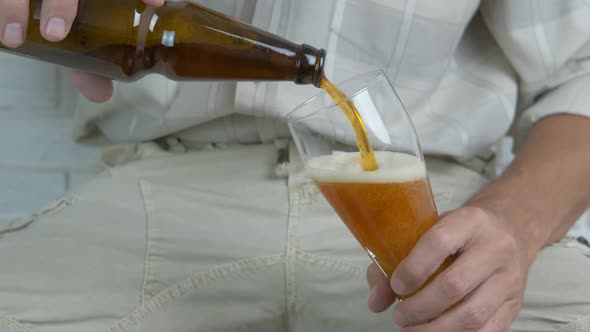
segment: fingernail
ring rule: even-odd
[[[405,315],[401,312],[397,310],[394,310],[393,313],[393,320],[398,326],[403,327],[407,326],[408,325],[408,321]]]
[[[66,34],[66,25],[64,20],[60,18],[51,18],[48,22],[45,31],[46,35],[51,36],[57,38],[64,38]]]
[[[404,295],[406,290],[406,286],[402,280],[396,277],[393,277],[391,281],[391,286],[394,292],[395,293],[399,295]]]
[[[89,91],[85,91],[81,93],[90,101],[94,103],[104,103],[108,101],[112,96],[112,92],[111,94],[110,91],[95,91],[91,90]]]
[[[24,37],[23,28],[22,24],[18,23],[10,23],[5,25],[5,28],[3,38],[3,43],[8,46],[16,46],[22,44],[24,41]]]

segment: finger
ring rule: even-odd
[[[74,86],[90,101],[97,103],[102,103],[108,101],[112,97],[113,91],[113,86],[112,81],[102,77],[77,71],[70,71],[70,78]]]
[[[452,310],[445,313],[433,320],[425,322],[421,325],[415,325],[413,331],[461,332],[464,331],[479,331],[500,311],[498,310],[515,296],[506,290],[514,289],[515,278],[510,278],[507,273],[499,274],[493,276],[457,307]],[[407,315],[403,317],[394,315],[394,320],[401,326],[413,326],[404,323],[411,318]],[[406,301],[399,304],[403,305]]]
[[[158,7],[162,6],[164,4],[165,0],[144,0],[145,3],[151,6]]]
[[[521,301],[517,299],[506,302],[498,311],[486,324],[479,332],[508,332],[513,322],[516,318],[520,310]]]
[[[28,0],[0,0],[0,33],[2,44],[10,48],[15,48],[21,46],[24,42],[25,38],[29,13],[29,4]]]
[[[471,220],[475,217],[466,209],[462,209],[451,213],[441,220],[422,236],[408,256],[400,263],[393,275],[391,282],[392,288],[396,294],[401,295],[411,294],[422,286],[426,281],[441,265],[448,257],[453,255],[466,246],[477,230],[476,223]]]
[[[500,239],[490,243],[481,242],[474,245],[466,251],[448,268],[436,277],[434,281],[415,295],[409,298],[396,308],[394,314],[398,317],[405,317],[406,325],[416,325],[425,323],[439,316],[449,308],[464,298],[487,280],[511,259],[514,247],[509,240]],[[490,256],[490,252],[495,253]]]
[[[372,263],[369,267],[367,271],[367,280],[370,288],[373,288],[376,283],[384,279],[387,281],[387,278],[379,267],[376,263]]]
[[[76,0],[43,0],[40,27],[42,36],[47,40],[56,42],[64,39],[70,31],[72,24],[76,17],[78,1]]]
[[[369,309],[373,312],[378,313],[384,312],[386,310],[394,304],[396,300],[396,296],[391,289],[387,278],[383,278],[378,280],[372,289],[369,297],[368,304]]]

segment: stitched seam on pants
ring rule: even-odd
[[[125,332],[131,327],[136,326],[150,315],[169,304],[177,298],[186,295],[195,290],[203,287],[210,283],[228,279],[233,276],[256,272],[284,262],[286,257],[282,255],[271,256],[252,258],[217,267],[205,272],[192,277],[174,285],[164,290],[157,295],[147,301],[137,309],[108,330],[108,332]]]
[[[141,197],[143,202],[146,221],[146,247],[144,259],[144,274],[140,297],[140,302],[142,306],[146,300],[147,285],[149,281],[149,273],[150,263],[149,263],[151,248],[151,237],[150,226],[153,219],[153,212],[151,208],[152,202],[148,197],[152,196],[147,194],[151,192],[151,187],[149,183],[143,180],[139,180],[138,184]]]
[[[333,270],[351,275],[363,277],[366,275],[366,271],[370,263],[369,259],[367,262],[367,266],[363,267],[337,259],[332,257],[313,254],[305,251],[300,250],[296,250],[297,252],[298,260],[306,263],[315,265]]]
[[[8,318],[0,317],[0,332],[30,332],[30,330],[26,328],[21,324],[15,320],[13,319]]]
[[[558,332],[590,332],[590,317],[585,317],[572,322],[565,326],[561,328]]]
[[[34,214],[27,218],[18,219],[10,222],[7,227],[0,227],[0,235],[2,235],[22,230],[28,227],[37,221],[41,217],[50,216],[60,211],[64,208],[70,206],[73,200],[73,196],[68,198],[63,198],[52,203],[47,207],[41,211]]]

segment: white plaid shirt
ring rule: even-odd
[[[502,138],[514,125],[516,136],[520,137],[539,119],[556,113],[590,114],[590,44],[590,1],[585,0],[365,0],[205,0],[200,2],[297,42],[305,43],[328,49],[327,74],[334,82],[374,69],[385,69],[413,118],[426,154],[441,154],[467,160],[488,149]],[[288,135],[283,116],[306,98],[317,93],[314,87],[295,87],[290,83],[176,83],[160,77],[150,77],[136,84],[118,84],[115,97],[104,106],[82,102],[80,110],[81,124],[96,123],[103,132],[114,141],[123,142],[150,139],[174,133],[188,143],[211,142],[254,143]]]

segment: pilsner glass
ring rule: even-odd
[[[398,265],[411,251],[421,236],[439,220],[417,134],[409,116],[393,87],[382,71],[364,74],[336,86],[349,98],[341,102],[351,102],[357,109],[364,124],[380,169],[369,172],[363,171],[359,150],[356,145],[355,131],[337,103],[325,92],[316,96],[303,104],[289,114],[288,119],[291,132],[308,173],[324,196],[360,244],[379,266],[386,276],[390,278]],[[451,263],[450,257],[431,278],[428,282]]]

